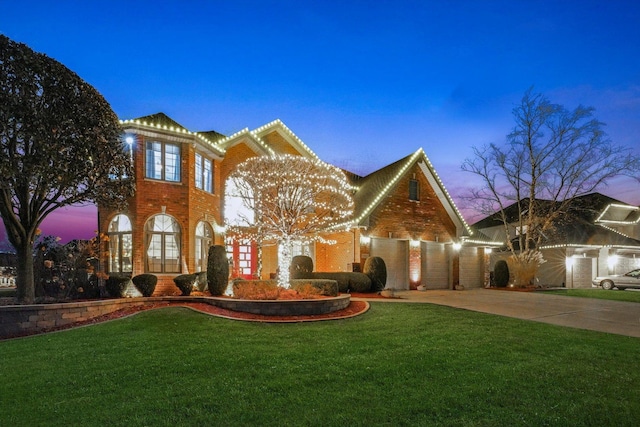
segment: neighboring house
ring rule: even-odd
[[[125,211],[115,211],[104,206],[98,206],[99,231],[109,237],[101,268],[108,273],[153,273],[160,278],[156,293],[174,293],[173,278],[180,274],[206,271],[208,247],[213,244],[226,245],[233,277],[256,277],[256,247],[250,242],[226,241],[224,218],[234,212],[225,212],[224,190],[227,178],[237,165],[250,157],[273,154],[290,154],[316,158],[315,153],[278,119],[254,130],[245,129],[230,136],[225,136],[216,132],[191,132],[162,113],[122,122],[123,139],[133,161],[136,190]],[[295,247],[295,253],[311,256],[317,271],[356,271],[369,256],[381,256],[388,268],[388,287],[407,289],[422,286],[426,288],[451,288],[459,284],[468,287],[482,287],[486,282],[486,244],[481,240],[470,241],[471,232],[422,149],[411,155],[364,177],[346,173],[354,186],[355,211],[353,227],[347,232],[327,234],[327,238],[337,242],[334,246],[319,242]],[[274,276],[277,268],[277,247],[267,244],[263,249],[262,279]]]
[[[0,252],[0,288],[7,287],[15,287],[15,280],[17,265],[17,258],[15,254],[10,252]]]
[[[572,209],[563,216],[546,235],[540,249],[546,262],[540,267],[537,279],[540,285],[561,286],[572,288],[591,288],[591,279],[597,276],[624,273],[640,266],[640,208],[619,201],[598,193],[594,193],[574,198],[571,204]],[[472,228],[487,236],[492,240],[505,242],[507,238],[502,221],[497,213],[474,224]],[[509,238],[514,239],[516,235],[517,204],[513,204],[505,209],[507,218],[513,218],[513,222],[509,229]],[[498,259],[507,257],[510,253],[504,250],[493,253],[491,265]]]

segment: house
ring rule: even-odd
[[[571,208],[555,223],[553,228],[545,237],[540,249],[546,262],[540,266],[537,277],[538,282],[542,285],[561,286],[572,288],[590,288],[593,277],[611,274],[621,274],[640,267],[640,208],[603,195],[597,192],[573,198]],[[503,223],[498,213],[485,218],[473,225],[473,229],[495,241],[505,242],[507,238]],[[508,238],[513,239],[517,236],[517,204],[515,203],[505,208],[506,217],[511,218]],[[503,246],[503,251],[493,251],[491,265],[497,260],[507,258],[511,254]]]
[[[237,165],[250,157],[274,154],[291,154],[313,158],[317,155],[281,121],[276,120],[254,130],[244,129],[227,137],[214,131],[192,132],[162,113],[121,121],[124,145],[133,162],[136,191],[125,211],[115,211],[106,206],[98,206],[99,231],[108,237],[101,267],[106,273],[155,274],[160,279],[155,293],[176,293],[172,278],[178,275],[206,270],[209,245],[226,245],[233,277],[256,278],[256,247],[252,242],[232,241],[225,236],[225,209],[224,190],[227,178]],[[354,188],[355,212],[352,228],[324,236],[337,244],[316,242],[295,247],[293,253],[311,256],[317,271],[356,271],[369,256],[381,256],[388,268],[388,287],[407,289],[422,286],[426,288],[480,287],[486,283],[487,243],[471,239],[473,232],[461,215],[423,150],[419,149],[414,153],[364,177],[346,172]],[[275,275],[277,267],[277,247],[266,244],[263,249],[262,279]]]

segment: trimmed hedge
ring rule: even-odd
[[[132,279],[127,275],[123,275],[111,274],[106,281],[105,286],[107,292],[111,297],[120,298],[126,296],[126,289]]]
[[[209,291],[212,296],[216,296],[223,295],[227,288],[229,280],[229,263],[226,252],[226,248],[221,245],[214,245],[209,248],[208,257],[207,279]]]
[[[185,274],[177,276],[173,279],[176,285],[180,290],[182,292],[181,296],[189,296],[195,285],[197,281],[197,274]]]
[[[142,274],[135,276],[131,279],[135,287],[141,292],[143,296],[148,297],[152,295],[154,291],[158,280],[156,275],[150,274]]]
[[[371,291],[371,281],[369,277],[363,273],[349,272],[317,272],[305,273],[299,272],[291,279],[326,279],[333,280],[337,282],[339,292],[345,293],[350,291],[353,292],[365,293]]]
[[[502,288],[507,286],[509,282],[510,276],[509,268],[506,260],[499,260],[495,263],[494,270],[494,280],[496,287]]]
[[[338,296],[338,284],[335,280],[325,279],[295,279],[291,281],[291,289],[297,290],[306,286],[311,286],[319,291],[320,295],[327,296]]]
[[[363,268],[363,273],[369,277],[371,281],[371,292],[377,292],[381,291],[385,288],[387,280],[387,272],[386,265],[383,259],[380,257],[373,256],[366,259]]]

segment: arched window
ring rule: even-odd
[[[108,228],[107,235],[109,239],[109,259],[108,272],[132,272],[132,228],[130,220],[125,214],[117,214],[111,221]]]
[[[201,221],[196,225],[195,236],[195,271],[197,272],[206,271],[207,267],[208,252],[213,240],[213,232],[210,225],[205,222]]]
[[[153,273],[177,273],[181,272],[180,254],[180,245],[181,237],[180,226],[174,218],[168,215],[160,214],[152,217],[148,220],[145,226],[146,260],[146,272]]]

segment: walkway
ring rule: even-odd
[[[543,292],[523,292],[482,289],[471,289],[462,291],[442,290],[416,291],[396,291],[396,295],[400,299],[385,299],[390,302],[405,302],[430,303],[480,312],[570,327],[604,332],[640,338],[640,303],[612,301],[598,299],[550,295]]]

